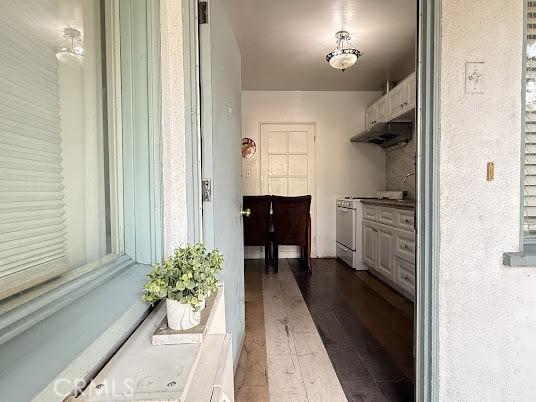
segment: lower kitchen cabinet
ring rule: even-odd
[[[410,299],[414,301],[415,283],[415,233],[413,229],[413,211],[403,210],[387,207],[371,205],[365,205],[369,213],[364,215],[363,226],[363,263],[368,266],[371,272]],[[386,219],[386,217],[396,217],[396,219]],[[411,227],[409,218],[411,214]]]
[[[370,267],[375,267],[377,259],[377,233],[376,224],[367,221],[363,221],[363,258],[363,263]]]
[[[393,234],[391,230],[382,225],[377,227],[377,249],[378,255],[376,267],[379,272],[389,278],[393,278]]]

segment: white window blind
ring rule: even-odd
[[[15,1],[2,1],[2,11],[0,15],[0,299],[63,273],[68,267],[66,252],[66,234],[64,220],[64,204],[58,85],[58,68],[55,52],[58,42],[55,1],[39,0]]]

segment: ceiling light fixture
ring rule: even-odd
[[[60,46],[57,51],[56,54],[57,59],[71,66],[77,66],[81,64],[83,60],[84,52],[82,45],[82,40],[80,31],[74,28],[64,28],[63,33],[63,39]]]
[[[354,65],[358,59],[362,54],[359,50],[355,49],[350,42],[351,38],[349,32],[341,30],[335,34],[336,40],[336,50],[326,55],[326,59],[329,64],[334,68],[344,71]]]

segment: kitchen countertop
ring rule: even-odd
[[[411,210],[415,210],[415,200],[402,200],[380,199],[361,199],[361,203],[369,205],[375,205],[395,208],[402,209]]]

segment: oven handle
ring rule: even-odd
[[[351,211],[351,209],[342,207],[337,207],[337,211],[339,211],[343,213],[350,213]]]

